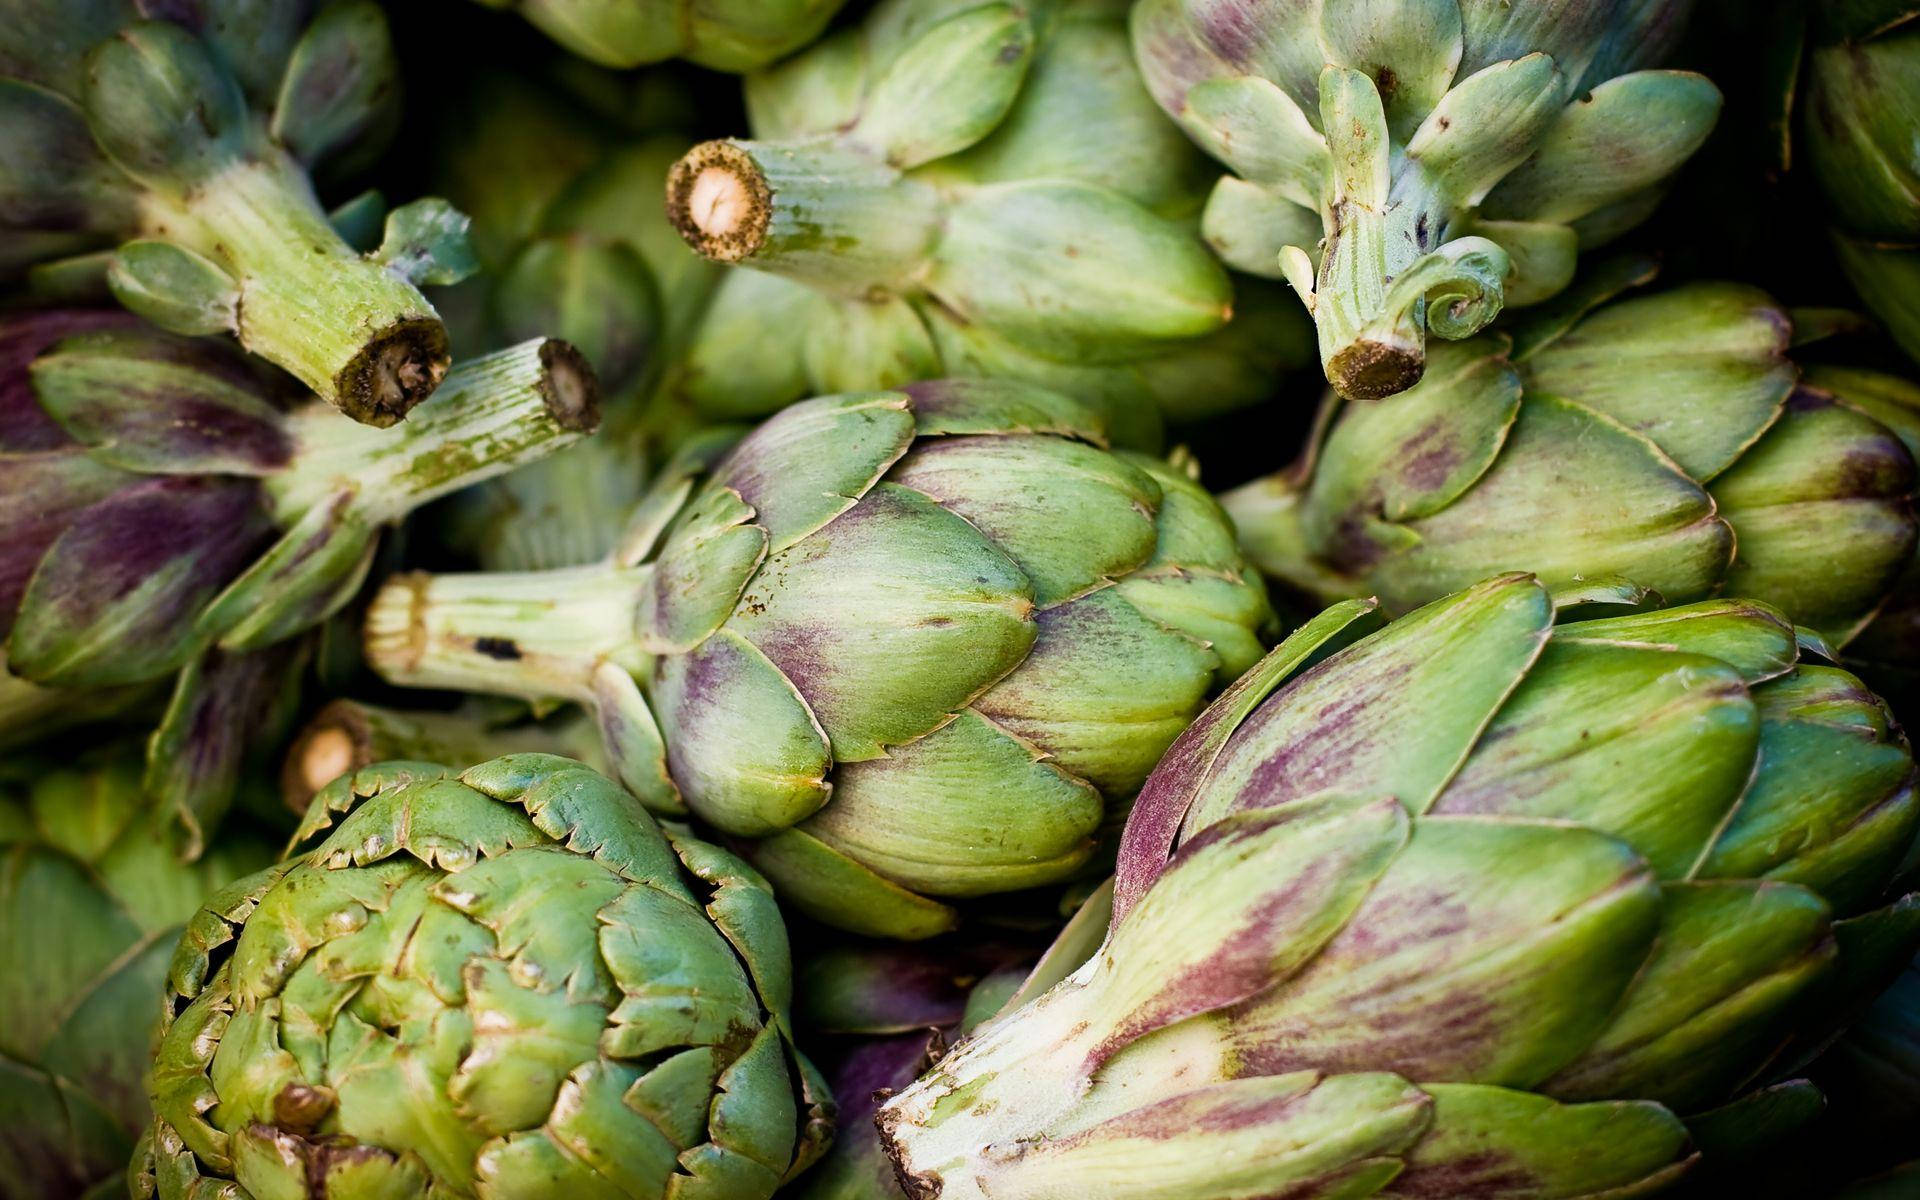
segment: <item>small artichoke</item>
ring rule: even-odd
[[[1852,0],[1848,3],[1809,3],[1803,103],[1799,126],[1800,157],[1825,194],[1836,224],[1835,239],[1842,266],[1862,297],[1908,354],[1920,361],[1920,12],[1910,0]]]
[[[1326,376],[1343,396],[1367,399],[1395,394],[1423,378],[1428,334],[1451,340],[1473,335],[1503,309],[1547,300],[1572,282],[1579,253],[1615,238],[1651,214],[1671,176],[1707,138],[1721,106],[1719,90],[1697,73],[1642,69],[1667,57],[1691,12],[1689,0],[1142,0],[1132,13],[1136,56],[1154,96],[1191,136],[1233,172],[1216,185],[1202,222],[1208,240],[1230,266],[1289,281],[1313,313]]]
[[[756,417],[811,394],[891,387],[943,375],[1013,378],[1109,405],[1120,444],[1156,449],[1160,417],[1193,419],[1265,397],[1276,369],[1308,360],[1306,330],[1291,302],[1250,285],[1235,304],[1233,283],[1196,235],[1203,160],[1153,106],[1129,60],[1122,5],[1111,0],[883,0],[862,22],[746,82],[754,139],[703,142],[676,165],[667,185],[669,214],[689,245],[733,267],[701,323],[680,389],[711,418]]]
[[[378,764],[335,782],[313,800],[289,858],[212,896],[191,921],[171,965],[150,1092],[156,1119],[135,1160],[135,1196],[281,1198],[609,1196],[646,1200],[762,1200],[823,1148],[832,1106],[789,1035],[791,972],[785,929],[765,883],[730,854],[657,825],[619,785],[570,760],[535,754],[501,757],[459,773],[421,763]]]
[[[187,864],[171,853],[142,795],[138,748],[110,747],[75,764],[13,759],[0,786],[0,1123],[0,1199],[13,1200],[124,1195],[127,1156],[152,1117],[140,1081],[158,1020],[153,1001],[181,927],[210,892],[272,861],[271,846],[248,833],[230,829],[199,860]]]
[[[1313,443],[1294,469],[1245,486],[1223,500],[1261,568],[1324,601],[1375,594],[1389,613],[1403,613],[1499,569],[1535,572],[1556,589],[1626,587],[1651,591],[1675,605],[1721,594],[1752,596],[1842,644],[1872,619],[1913,561],[1916,536],[1914,458],[1871,401],[1823,390],[1819,374],[1804,380],[1787,354],[1796,332],[1791,314],[1751,287],[1702,282],[1595,308],[1619,281],[1646,276],[1638,270],[1604,279],[1510,330],[1435,348],[1423,383],[1380,403],[1350,404],[1329,395]]]
[[[1120,847],[1112,932],[1095,957],[1052,991],[986,1026],[880,1111],[879,1123],[914,1198],[1231,1197],[1295,1195],[1557,1197],[1646,1194],[1672,1181],[1728,1126],[1762,1135],[1771,1094],[1751,1107],[1729,1102],[1827,1034],[1824,1021],[1889,981],[1920,940],[1920,904],[1886,900],[1920,827],[1912,752],[1878,700],[1845,672],[1800,659],[1795,629],[1770,608],[1735,600],[1561,624],[1545,587],[1517,574],[1484,581],[1362,638],[1371,605],[1346,601],[1311,621],[1225,694],[1176,744],[1141,794]]]
[[[371,161],[398,123],[398,70],[384,15],[372,0],[318,3],[277,0],[3,0],[0,11],[0,243],[0,278],[36,262],[108,248],[105,279],[126,306],[172,331],[191,334],[228,332],[360,422],[385,426],[399,420],[439,384],[450,362],[445,328],[415,284],[452,282],[470,268],[462,217],[438,200],[419,201],[388,214],[382,244],[366,256],[349,246],[320,207],[307,171],[322,163],[346,169]],[[97,272],[98,257],[69,266]]]
[[[365,579],[382,529],[423,503],[569,444],[592,429],[596,415],[593,373],[566,343],[540,339],[462,364],[404,426],[382,431],[349,421],[222,341],[167,334],[114,310],[48,310],[0,318],[0,464],[11,493],[0,509],[0,740],[10,741],[59,719],[88,716],[100,693],[174,688],[154,752],[156,770],[174,779],[161,790],[193,834],[216,817],[229,789],[208,782],[236,760],[227,730],[258,715],[256,698],[288,678],[289,642],[341,609]]]
[[[722,442],[691,446],[636,510],[625,543],[601,564],[546,572],[397,576],[380,589],[367,613],[368,663],[393,683],[583,703],[595,712],[615,774],[658,813],[691,813],[730,836],[794,906],[834,925],[887,936],[926,937],[952,926],[956,913],[941,900],[1049,885],[1081,872],[1159,756],[1214,691],[1257,660],[1272,613],[1219,508],[1188,474],[1160,459],[1109,450],[1099,412],[1063,396],[1004,381],[957,381],[813,400],[786,408],[721,455]]]
[[[478,0],[489,7],[514,10],[569,51],[605,67],[628,68],[676,57],[720,71],[741,72],[757,68],[797,50],[818,35],[845,0]]]

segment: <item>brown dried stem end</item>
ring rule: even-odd
[[[764,244],[772,218],[773,195],[765,174],[746,151],[728,141],[709,141],[694,147],[671,168],[667,182],[666,202],[669,221],[690,247],[711,260],[735,264],[753,255]]]
[[[371,734],[368,724],[356,705],[337,700],[325,706],[301,732],[288,752],[281,774],[282,800],[291,811],[304,816],[315,793],[335,778],[369,764],[372,759]]]
[[[358,422],[384,428],[395,424],[438,387],[450,365],[448,337],[444,325],[435,318],[410,318],[398,322],[372,337],[336,377],[334,383],[337,406]]]
[[[1423,376],[1425,367],[1424,354],[1405,346],[1360,339],[1345,347],[1327,363],[1327,376],[1338,392],[1349,399],[1378,400],[1403,392],[1418,383]]]
[[[550,338],[539,349],[544,373],[537,386],[549,412],[561,427],[568,430],[590,432],[596,429],[600,422],[599,398],[600,390],[596,374],[587,358],[569,342]]]

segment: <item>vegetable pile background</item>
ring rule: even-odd
[[[1920,7],[1901,0],[0,0],[0,1199],[131,1196],[145,1200],[1250,1200],[1255,1197],[1920,1197],[1920,776],[1905,729],[1920,702]]]

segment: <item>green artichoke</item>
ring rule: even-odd
[[[1203,221],[1206,238],[1231,266],[1290,282],[1314,316],[1326,376],[1343,396],[1379,399],[1422,379],[1428,334],[1455,340],[1476,332],[1503,309],[1547,300],[1572,282],[1579,252],[1611,240],[1649,216],[1671,176],[1703,143],[1719,114],[1720,92],[1696,73],[1641,69],[1668,56],[1691,11],[1691,0],[1140,0],[1132,15],[1136,54],[1153,95],[1188,133],[1233,172],[1215,186]]]
[[[419,201],[390,213],[380,247],[362,256],[337,233],[316,198],[307,170],[323,163],[350,169],[373,159],[398,122],[398,70],[383,13],[372,0],[291,3],[272,0],[3,0],[0,11],[0,264],[0,278],[35,262],[107,248],[106,280],[127,307],[172,331],[191,334],[228,332],[360,422],[384,426],[399,420],[440,383],[449,363],[446,330],[415,284],[452,282],[469,268],[462,217],[438,200]]]
[[[1877,418],[1884,407],[1821,390],[1819,375],[1803,382],[1786,353],[1796,334],[1791,317],[1763,294],[1738,284],[1701,283],[1600,307],[1595,303],[1633,273],[1622,272],[1505,332],[1434,348],[1424,382],[1381,403],[1349,404],[1330,394],[1310,447],[1294,469],[1247,485],[1224,499],[1253,558],[1268,572],[1324,601],[1375,594],[1389,613],[1403,613],[1499,569],[1536,572],[1555,589],[1628,586],[1683,604],[1721,593],[1753,597],[1842,644],[1871,619],[1913,561],[1915,472],[1909,448]]]
[[[178,814],[192,839],[215,821],[231,790],[243,733],[295,673],[296,639],[342,608],[363,583],[383,528],[423,503],[569,444],[591,429],[596,418],[593,373],[565,342],[537,340],[462,364],[409,422],[387,431],[354,424],[225,343],[159,332],[124,312],[48,309],[0,319],[0,469],[11,491],[0,520],[0,743],[10,743],[171,684],[172,695],[153,752],[155,796]]]
[[[181,927],[209,892],[273,860],[270,846],[247,834],[229,829],[200,860],[187,865],[169,852],[141,795],[138,750],[112,749],[67,766],[16,758],[0,786],[0,1198],[20,1200],[123,1194],[127,1156],[151,1117],[140,1082],[157,1022],[153,1002]]]
[[[1008,382],[958,381],[813,400],[786,408],[730,449],[693,445],[634,513],[626,541],[606,562],[550,572],[397,576],[380,589],[367,613],[369,665],[396,684],[579,702],[595,712],[614,773],[657,813],[690,813],[729,835],[797,909],[854,931],[917,939],[951,927],[956,913],[941,900],[1049,885],[1081,872],[1163,750],[1219,687],[1257,660],[1271,611],[1219,508],[1188,474],[1162,460],[1104,449],[1105,426],[1095,409],[1056,394]]]
[[[615,545],[625,515],[645,492],[648,460],[661,455],[662,443],[685,434],[658,395],[691,338],[721,269],[690,252],[668,223],[661,205],[634,201],[661,193],[668,169],[691,142],[675,133],[633,133],[520,76],[504,73],[478,77],[454,120],[435,139],[441,155],[435,185],[474,217],[472,236],[482,271],[439,301],[459,346],[497,348],[541,334],[564,337],[595,365],[603,390],[601,433],[558,455],[475,488],[455,501],[446,528],[446,540],[490,570],[524,570],[576,565],[604,557]],[[677,83],[655,71],[645,78],[659,90]]]
[[[1231,280],[1196,235],[1204,162],[1155,108],[1130,64],[1120,0],[883,0],[861,24],[746,82],[754,139],[703,142],[677,164],[667,183],[669,216],[693,248],[733,266],[699,327],[680,388],[700,410],[716,418],[758,417],[810,394],[890,387],[944,375],[1012,378],[1110,405],[1120,444],[1156,448],[1159,416],[1193,419],[1265,397],[1277,368],[1307,361],[1307,334],[1291,302],[1258,286],[1243,288],[1237,307]]]
[[[606,67],[627,68],[677,57],[721,71],[740,72],[758,68],[799,48],[816,38],[845,0],[479,0],[489,7],[514,10],[569,51]]]
[[[224,888],[194,916],[172,962],[150,1092],[156,1119],[135,1160],[137,1197],[326,1198],[601,1196],[667,1200],[756,1200],[814,1159],[826,1138],[832,1106],[790,1037],[791,970],[785,930],[766,884],[730,854],[658,825],[615,783],[570,760],[535,753],[495,759],[460,773],[422,763],[384,763],[339,780],[316,797],[295,840],[295,857]]]
[[[1826,197],[1836,224],[1835,239],[1841,264],[1866,303],[1910,356],[1920,361],[1920,10],[1909,0],[1850,0],[1846,3],[1809,3],[1803,105],[1798,125],[1804,161]]]
[[[1445,598],[1359,640],[1371,606],[1347,601],[1310,622],[1232,688],[1176,744],[1141,794],[1120,847],[1112,934],[1090,962],[1047,994],[988,1025],[880,1111],[879,1122],[912,1196],[923,1198],[1358,1196],[1628,1197],[1658,1189],[1690,1166],[1694,1136],[1759,1124],[1775,1094],[1750,1107],[1727,1103],[1823,1035],[1825,1019],[1887,982],[1920,940],[1920,903],[1885,899],[1920,827],[1912,753],[1879,701],[1847,673],[1800,659],[1794,629],[1773,609],[1739,600],[1559,624],[1549,592],[1533,578],[1509,574]]]

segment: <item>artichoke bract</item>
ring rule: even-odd
[[[596,713],[613,772],[657,813],[690,813],[729,836],[795,907],[835,925],[888,936],[925,937],[951,926],[956,912],[942,900],[1049,885],[1080,872],[1162,752],[1213,692],[1258,659],[1271,611],[1218,506],[1188,474],[1157,458],[1104,449],[1105,427],[1097,411],[1063,396],[1008,382],[942,381],[889,392],[823,397],[786,408],[729,449],[692,445],[636,510],[622,548],[601,564],[544,572],[395,576],[368,608],[365,643],[369,664],[393,683],[582,703]]]
[[[1133,13],[1134,42],[1141,70],[1158,102],[1200,144],[1232,171],[1214,189],[1203,220],[1206,238],[1231,266],[1290,282],[1313,314],[1326,377],[1346,397],[1376,398],[1402,391],[1423,377],[1429,335],[1456,340],[1476,332],[1503,309],[1543,301],[1571,283],[1579,253],[1614,238],[1650,215],[1671,175],[1704,141],[1720,112],[1719,90],[1697,73],[1645,69],[1669,54],[1692,8],[1690,0],[1140,0]]]
[[[659,396],[692,336],[722,269],[687,249],[657,204],[634,200],[660,194],[669,168],[692,140],[672,132],[636,132],[601,121],[559,93],[503,72],[477,79],[458,115],[435,139],[442,155],[435,185],[473,217],[472,238],[482,270],[453,296],[436,295],[459,347],[491,349],[543,334],[565,338],[593,363],[602,387],[602,426],[598,436],[460,496],[444,524],[444,539],[488,569],[538,569],[591,562],[612,551],[626,514],[645,492],[649,459],[664,457],[664,443],[687,432],[680,410]],[[642,107],[682,82],[656,72],[642,79],[656,90],[639,98]]]
[[[1204,161],[1156,109],[1130,64],[1121,4],[1106,0],[1049,0],[1021,4],[958,0],[884,0],[864,21],[746,83],[754,137],[698,145],[675,166],[667,184],[668,213],[690,246],[733,267],[703,320],[680,388],[712,417],[760,416],[806,395],[887,387],[944,375],[1014,378],[1111,405],[1121,443],[1155,449],[1160,411],[1177,420],[1226,410],[1267,395],[1275,368],[1308,360],[1307,334],[1291,301],[1246,287],[1236,309],[1233,283],[1196,234]]]
[[[1582,290],[1512,330],[1433,348],[1428,376],[1419,386],[1377,403],[1349,404],[1330,394],[1313,441],[1294,468],[1247,485],[1224,498],[1251,556],[1265,571],[1324,601],[1374,594],[1390,613],[1403,613],[1497,570],[1533,571],[1557,589],[1629,587],[1681,604],[1723,593],[1753,597],[1843,644],[1871,620],[1913,562],[1915,469],[1907,444],[1877,416],[1885,407],[1823,389],[1818,376],[1803,380],[1787,353],[1796,333],[1792,316],[1762,293],[1740,284],[1700,283],[1595,308],[1610,287]]]
[[[514,10],[569,51],[604,67],[628,68],[678,57],[717,70],[739,72],[758,68],[797,49],[816,37],[846,0],[606,0],[478,0],[489,7]]]
[[[1489,579],[1365,636],[1371,605],[1345,601],[1303,626],[1193,724],[1142,791],[1120,846],[1112,933],[1093,959],[1044,996],[989,1024],[881,1110],[879,1121],[912,1197],[1230,1197],[1292,1195],[1553,1197],[1644,1194],[1671,1182],[1728,1125],[1761,1139],[1778,1094],[1735,1100],[1827,1034],[1823,1021],[1892,979],[1920,937],[1920,905],[1887,897],[1920,824],[1911,751],[1879,701],[1846,672],[1799,658],[1795,629],[1771,608],[1733,599],[1605,619],[1560,612],[1538,581],[1517,575]]]
[[[123,1195],[127,1156],[152,1118],[140,1081],[158,1019],[153,1000],[182,927],[208,893],[273,861],[267,842],[231,828],[195,863],[182,863],[159,834],[142,793],[138,748],[118,748],[76,765],[15,758],[0,786],[0,1013],[0,1194],[10,1200]]]
[[[1835,240],[1842,266],[1864,300],[1910,356],[1920,361],[1920,14],[1908,0],[1857,0],[1848,4],[1807,4],[1809,44],[1805,47],[1805,99],[1798,124],[1804,159],[1826,196],[1836,223]]]
[[[423,763],[382,763],[341,779],[314,798],[288,860],[223,888],[191,919],[169,969],[161,1035],[150,1079],[155,1122],[135,1158],[136,1195],[178,1200],[210,1194],[271,1198],[614,1196],[653,1200],[762,1200],[825,1145],[831,1102],[791,1042],[791,969],[785,929],[766,884],[735,857],[674,830],[665,831],[616,783],[568,759],[528,753],[502,757],[458,773]]]
[[[32,263],[114,247],[103,265],[114,293],[132,310],[178,333],[228,332],[360,422],[390,426],[438,386],[450,363],[445,328],[415,283],[453,281],[469,268],[462,217],[439,200],[420,200],[389,213],[381,245],[362,256],[329,224],[307,172],[319,164],[350,168],[373,159],[398,122],[398,71],[383,12],[370,0],[318,4],[269,0],[7,0],[0,12],[7,34],[0,58],[0,277]]]
[[[235,751],[225,731],[255,715],[247,696],[285,679],[287,643],[339,611],[363,584],[383,528],[425,502],[565,446],[591,430],[597,417],[592,371],[567,343],[542,338],[462,364],[408,423],[384,431],[355,423],[222,341],[171,335],[113,310],[49,310],[0,319],[0,466],[14,491],[0,511],[1,740],[62,716],[86,716],[89,696],[146,687],[174,688],[154,753],[156,769],[172,781],[158,788],[194,835],[216,815],[228,789],[210,784],[208,774],[231,770]]]

